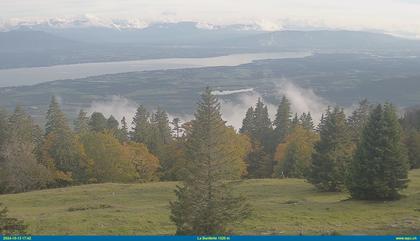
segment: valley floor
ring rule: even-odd
[[[378,202],[358,201],[348,200],[348,195],[344,193],[319,193],[314,187],[303,180],[293,179],[275,179],[249,180],[243,181],[236,190],[247,195],[254,209],[252,217],[244,223],[234,228],[234,234],[267,235],[315,235],[338,234],[397,235],[407,234],[420,235],[420,170],[410,171],[410,181],[409,188],[402,193],[406,196],[398,201]],[[97,184],[66,188],[46,190],[19,194],[1,195],[0,201],[9,207],[10,215],[25,220],[30,226],[29,232],[34,235],[168,235],[175,233],[175,228],[169,219],[169,206],[168,202],[174,198],[173,190],[177,183],[173,182],[160,182],[143,184]]]

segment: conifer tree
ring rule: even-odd
[[[172,132],[173,132],[176,139],[177,139],[181,137],[182,130],[182,126],[180,118],[174,118],[171,123],[173,125]]]
[[[89,130],[89,117],[87,116],[87,112],[81,109],[79,112],[77,119],[74,122],[74,129],[76,133],[81,133],[85,132]]]
[[[274,158],[265,151],[263,146],[261,145],[259,141],[251,139],[251,149],[250,153],[246,156],[248,178],[269,178],[274,169]]]
[[[171,209],[171,219],[176,225],[178,235],[219,235],[228,234],[230,226],[245,219],[249,214],[249,208],[243,197],[236,196],[232,193],[231,184],[225,180],[232,177],[234,170],[230,168],[231,158],[231,154],[225,147],[226,143],[225,136],[226,127],[220,113],[220,105],[216,97],[211,94],[210,88],[206,88],[205,92],[202,95],[192,124],[191,133],[188,137],[187,148],[186,153],[188,161],[186,166],[187,172],[183,186],[177,188],[176,193],[177,200],[170,203]]]
[[[243,134],[247,134],[250,136],[252,136],[255,131],[255,122],[254,111],[253,107],[251,107],[247,110],[246,115],[242,123],[242,127],[240,128],[239,132]]]
[[[371,110],[371,106],[367,99],[363,99],[365,100],[360,101],[358,106],[356,110],[354,110],[348,121],[350,130],[351,131],[352,139],[355,143],[359,142],[361,138],[362,132],[369,118],[370,110]]]
[[[63,112],[61,110],[59,105],[54,97],[53,97],[47,113],[46,132],[44,142],[42,148],[42,162],[53,173],[58,185],[66,185],[74,181],[79,182],[84,181],[86,177],[85,168],[88,162],[82,146],[78,139],[71,130]]]
[[[112,133],[116,133],[118,129],[119,125],[119,123],[112,114],[107,120],[107,129]]]
[[[312,160],[311,170],[307,180],[323,191],[340,191],[344,188],[346,166],[348,165],[352,157],[353,145],[351,142],[345,115],[342,109],[337,107],[331,110],[329,108],[320,125],[320,140],[315,145]]]
[[[169,121],[167,113],[162,109],[159,106],[154,116],[154,121],[153,125],[157,128],[158,132],[158,141],[163,144],[169,144],[172,138],[171,133],[171,129],[169,125]]]
[[[98,132],[104,132],[108,127],[108,125],[107,120],[103,114],[98,112],[94,112],[91,116],[89,122],[89,128],[91,131]],[[113,118],[114,120],[116,119],[114,118]]]
[[[124,116],[121,120],[121,127],[119,131],[119,140],[124,143],[129,141],[129,137],[128,128],[127,124],[126,119]]]
[[[259,98],[254,111],[254,115],[255,121],[254,119],[255,126],[254,137],[264,145],[267,140],[271,137],[272,129],[272,124],[268,114],[268,110],[266,104],[265,106],[261,99],[260,100]]]
[[[300,116],[299,120],[302,127],[306,129],[306,130],[313,131],[315,127],[314,126],[313,120],[310,112],[306,113],[304,113]]]
[[[149,142],[150,136],[150,121],[149,119],[150,115],[149,113],[144,106],[140,105],[137,110],[134,118],[133,119],[133,128],[131,134],[130,132],[131,138],[134,142],[143,143],[145,144]]]
[[[291,118],[292,116],[290,108],[290,103],[286,96],[283,96],[282,100],[277,110],[276,116],[273,124],[274,124],[275,128],[274,129],[274,138],[276,139],[275,143],[276,145],[283,142],[284,140],[291,130]]]
[[[45,128],[45,134],[46,136],[53,132],[58,132],[67,131],[71,130],[67,123],[67,121],[64,114],[61,110],[59,105],[54,95],[51,100],[49,108],[47,112]]]
[[[293,119],[292,120],[292,128],[293,128],[299,125],[300,123],[300,121],[297,113],[295,113],[295,115]]]
[[[401,129],[394,108],[390,103],[383,106],[379,104],[372,112],[364,130],[353,161],[350,166],[349,178],[347,182],[347,186],[352,197],[356,199],[378,200],[389,199],[396,199],[400,198],[399,191],[407,187],[408,164],[404,150],[401,144]]]

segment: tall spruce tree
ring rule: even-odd
[[[352,157],[353,148],[345,115],[343,110],[337,107],[332,110],[328,109],[320,125],[320,140],[315,145],[312,160],[311,170],[308,177],[308,181],[315,185],[319,189],[323,191],[340,191],[344,188],[346,166],[348,165]]]
[[[254,111],[253,107],[251,107],[247,110],[246,115],[242,123],[242,127],[240,128],[239,132],[243,134],[247,134],[250,136],[252,136],[255,131],[255,122]]]
[[[158,107],[157,111],[152,115],[149,132],[150,134],[149,140],[145,143],[151,152],[155,155],[161,160],[169,158],[167,151],[167,145],[171,142],[172,138],[171,133],[171,129],[169,125],[169,121],[167,113],[159,107]]]
[[[121,120],[121,127],[119,131],[118,139],[122,142],[124,143],[129,141],[129,135],[127,122],[125,117],[124,116]]]
[[[45,128],[45,135],[48,135],[53,132],[68,131],[70,130],[70,127],[68,126],[66,118],[63,112],[62,112],[55,96],[52,96],[49,108],[47,112]]]
[[[300,121],[297,113],[295,113],[295,115],[293,119],[292,120],[292,128],[293,128],[299,125],[300,123]]]
[[[299,120],[302,127],[306,129],[306,130],[313,131],[315,127],[314,126],[313,120],[310,112],[306,113],[304,113],[300,116]]]
[[[249,207],[242,196],[236,196],[232,193],[231,184],[225,180],[229,179],[234,171],[230,166],[232,162],[231,158],[231,153],[225,147],[227,143],[224,137],[226,129],[225,122],[222,120],[220,112],[220,105],[216,97],[211,94],[211,89],[207,87],[205,91],[202,95],[192,125],[191,133],[188,137],[187,148],[187,154],[188,162],[186,166],[187,172],[183,186],[176,189],[176,201],[170,203],[171,209],[171,219],[176,225],[178,235],[220,235],[229,233],[229,227],[235,223],[240,222],[246,218],[250,212]]]
[[[89,128],[91,131],[98,132],[103,132],[108,128],[108,124],[107,120],[103,114],[99,112],[93,112],[91,116],[89,122]],[[116,119],[114,118],[113,118],[114,120]]]
[[[149,118],[150,118],[150,115],[146,108],[142,105],[140,105],[137,110],[134,118],[132,124],[133,124],[133,128],[130,134],[131,135],[131,139],[135,142],[142,143],[148,143],[150,138],[150,134],[151,126]]]
[[[355,143],[359,142],[361,138],[362,132],[369,118],[369,115],[371,110],[371,106],[367,99],[363,99],[365,100],[360,101],[358,106],[356,110],[354,110],[348,121],[350,130],[351,131],[352,139]]]
[[[349,190],[352,197],[356,199],[378,200],[389,199],[396,199],[400,197],[399,191],[407,187],[408,163],[404,150],[401,144],[401,130],[394,107],[390,104],[378,105],[372,112],[364,130],[353,161],[350,166],[349,178],[347,184]]]
[[[254,138],[261,142],[265,147],[265,142],[267,142],[272,133],[272,125],[271,121],[269,117],[268,110],[267,106],[263,103],[261,99],[258,99],[258,101],[254,110],[254,121],[255,125]]]
[[[77,119],[74,122],[74,128],[75,132],[79,134],[85,132],[89,130],[89,117],[87,116],[87,112],[81,109],[79,112]]]
[[[277,110],[276,116],[274,121],[273,123],[275,127],[274,129],[274,133],[275,143],[276,145],[283,142],[284,140],[291,130],[291,120],[292,114],[290,108],[290,103],[286,96],[283,96],[282,100]]]
[[[112,114],[107,120],[107,129],[112,133],[116,134],[115,133],[118,131],[119,123]]]
[[[55,98],[53,97],[47,113],[47,120],[45,128],[46,130],[44,142],[42,148],[42,162],[48,169],[54,173],[58,185],[66,185],[72,182],[78,182],[85,181],[86,175],[85,171],[88,161],[81,144],[78,139],[71,130],[66,118]]]
[[[166,112],[167,111],[165,111],[159,107],[158,108],[154,116],[154,126],[157,128],[159,141],[163,144],[169,144],[172,139],[171,132],[171,130],[168,116]]]
[[[179,139],[181,136],[182,131],[181,122],[180,118],[174,118],[171,123],[173,126],[172,131],[176,139]]]

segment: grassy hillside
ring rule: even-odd
[[[288,234],[295,235],[301,232],[307,235],[312,234],[319,235],[333,232],[341,234],[420,234],[420,170],[410,172],[410,187],[403,192],[406,197],[399,201],[391,202],[372,202],[347,200],[349,195],[333,193],[319,193],[309,184],[302,180],[294,179],[283,179],[248,180],[241,183],[237,190],[247,194],[254,208],[254,214],[247,222],[235,228],[235,233],[264,235],[275,234]],[[173,190],[177,184],[173,182],[142,184],[101,184],[40,191],[10,195],[0,195],[0,201],[8,206],[12,215],[26,220],[30,227],[30,233],[40,235],[68,234],[79,235],[87,234],[122,235],[143,235],[174,234],[175,228],[169,220],[169,212],[168,203],[174,196]]]

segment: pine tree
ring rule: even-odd
[[[252,136],[255,131],[255,122],[254,111],[253,107],[251,107],[247,110],[246,115],[242,123],[242,127],[240,128],[239,132],[243,134],[247,134],[250,136]]]
[[[131,133],[131,138],[134,142],[143,143],[148,143],[150,138],[150,124],[151,126],[149,119],[150,115],[148,111],[146,110],[144,106],[140,105],[137,110],[134,118],[133,119],[133,128]]]
[[[116,133],[118,131],[119,123],[112,114],[107,120],[107,129],[112,133]]]
[[[18,141],[23,142],[27,142],[32,143],[34,139],[34,123],[31,117],[19,106],[17,106],[14,111],[9,118],[8,123],[7,129],[8,133],[8,138],[16,138]]]
[[[76,120],[74,122],[74,128],[75,132],[79,134],[85,132],[89,130],[89,117],[87,116],[87,112],[86,112],[81,109]]]
[[[88,162],[87,158],[81,145],[78,139],[71,130],[69,125],[64,115],[54,97],[53,97],[47,113],[46,132],[41,155],[43,164],[53,173],[58,185],[66,185],[74,181],[79,182],[83,181],[86,177],[85,168]]]
[[[351,131],[352,139],[355,143],[359,142],[361,138],[362,132],[369,118],[370,110],[371,110],[371,106],[367,99],[363,99],[365,100],[360,101],[357,109],[353,111],[352,115],[350,116],[348,121],[350,130]]]
[[[396,199],[400,197],[399,191],[407,187],[408,164],[404,150],[401,144],[401,129],[393,106],[389,104],[378,105],[372,112],[364,130],[353,161],[350,166],[350,173],[347,185],[352,197],[356,199],[378,200],[389,199]]]
[[[297,113],[295,113],[295,115],[293,119],[292,120],[292,129],[300,124],[300,121]]]
[[[352,157],[353,147],[351,140],[345,115],[342,109],[336,107],[331,111],[329,108],[323,119],[323,123],[320,124],[320,140],[315,145],[315,151],[313,155],[311,169],[308,180],[319,189],[325,191],[341,191],[343,188],[345,180],[345,170]]]
[[[251,149],[250,153],[246,156],[248,178],[269,178],[274,169],[274,158],[265,151],[263,146],[256,140],[251,140]]]
[[[154,116],[154,121],[153,125],[157,128],[158,132],[158,136],[159,142],[166,145],[167,144],[172,140],[171,131],[171,130],[167,113],[159,107],[158,108]]]
[[[121,120],[121,127],[119,131],[118,139],[122,142],[124,143],[129,141],[129,137],[128,128],[127,124],[126,119],[124,116]]]
[[[98,132],[103,132],[107,129],[108,125],[107,120],[103,114],[98,112],[94,112],[91,116],[89,122],[89,128],[91,131]],[[114,118],[113,118],[114,120],[116,119]]]
[[[266,105],[260,100],[259,98],[254,111],[254,116],[255,120],[254,121],[255,125],[254,138],[261,142],[264,145],[267,140],[270,136],[271,138],[272,128],[272,124],[268,114],[268,110]]]
[[[225,180],[232,177],[234,170],[230,169],[231,155],[225,147],[227,142],[223,137],[226,130],[225,122],[222,120],[220,112],[220,105],[216,97],[211,94],[210,88],[206,88],[199,103],[192,125],[191,134],[188,138],[187,147],[187,154],[188,162],[186,166],[187,170],[187,174],[182,187],[178,187],[176,191],[176,201],[170,203],[171,209],[171,219],[175,224],[177,228],[177,234],[182,235],[222,235],[229,232],[229,226],[242,221],[249,215],[249,208],[243,197],[234,196],[231,189],[231,184]]]
[[[173,132],[176,139],[179,139],[181,136],[182,131],[182,127],[180,118],[174,118],[171,123],[173,125],[172,132]]]
[[[306,113],[304,113],[300,116],[299,120],[302,127],[306,129],[306,130],[313,131],[315,127],[314,126],[313,120],[310,112]]]
[[[291,118],[292,116],[290,108],[290,103],[286,96],[283,96],[282,100],[277,110],[276,117],[273,123],[275,127],[274,132],[274,138],[276,139],[275,143],[276,145],[283,142],[284,140],[291,130]]]
[[[67,123],[67,121],[64,114],[61,110],[59,105],[54,95],[51,100],[49,108],[47,112],[45,128],[45,134],[46,136],[53,132],[67,131],[71,130]]]

